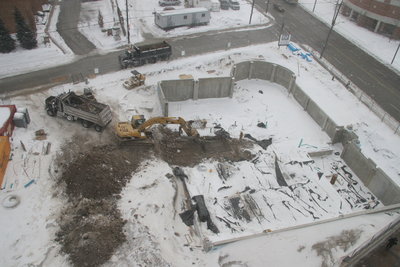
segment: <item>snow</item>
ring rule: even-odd
[[[10,118],[11,112],[9,107],[0,107],[0,127],[1,129],[8,120]]]
[[[338,152],[342,149],[340,145],[332,146],[328,137],[281,86],[266,81],[244,80],[237,83],[233,98],[213,99],[170,103],[170,114],[188,119],[206,119],[209,125],[220,124],[235,138],[243,131],[258,139],[272,138],[273,144],[265,151],[257,147],[251,150],[259,159],[258,163],[241,162],[227,164],[233,175],[224,184],[219,177],[217,161],[206,161],[193,168],[183,168],[189,177],[188,186],[191,195],[204,194],[213,221],[222,232],[218,235],[213,234],[202,224],[198,226],[203,236],[197,236],[183,224],[177,213],[183,211],[172,203],[175,191],[184,189],[164,175],[172,172],[171,166],[159,159],[153,158],[143,163],[121,194],[119,205],[123,218],[127,220],[126,235],[141,240],[140,247],[130,237],[105,266],[129,266],[133,263],[145,265],[152,261],[153,266],[216,266],[240,264],[250,266],[320,266],[324,260],[329,266],[370,238],[399,215],[395,212],[371,214],[290,230],[286,228],[333,218],[363,209],[363,205],[350,205],[338,191],[349,188],[345,179],[340,177],[334,187],[329,183],[330,173],[340,160],[335,154],[318,158],[310,158],[307,152],[328,149]],[[2,99],[1,104],[15,104],[19,107],[28,107],[32,122],[27,129],[16,128],[12,140],[12,159],[9,163],[0,194],[0,201],[11,194],[19,195],[21,203],[11,210],[1,206],[0,225],[2,229],[0,249],[0,266],[69,266],[66,256],[60,252],[60,245],[54,240],[58,227],[56,220],[66,201],[55,186],[54,159],[62,144],[78,133],[94,143],[108,137],[59,118],[50,118],[42,111],[45,97],[72,90],[80,92],[90,85],[99,101],[111,105],[114,115],[113,122],[128,120],[132,114],[143,114],[147,118],[162,115],[154,85],[163,79],[179,79],[179,75],[186,74],[199,78],[229,75],[232,65],[241,61],[262,59],[281,65],[295,72],[297,84],[339,125],[350,126],[359,137],[361,151],[370,158],[400,186],[400,137],[384,124],[337,81],[332,81],[329,73],[315,62],[307,62],[284,48],[278,49],[276,42],[208,54],[140,67],[136,69],[146,75],[146,87],[128,91],[122,87],[123,81],[130,76],[130,69],[90,79],[89,84],[63,85],[39,92]],[[251,6],[249,2],[241,1],[241,10],[212,12],[210,25],[192,28],[184,27],[165,32],[154,25],[152,11],[163,9],[154,1],[130,1],[131,33],[132,42],[141,42],[146,34],[161,38],[226,29],[238,31],[247,25]],[[60,7],[55,5],[49,31],[56,43],[46,47],[40,41],[38,48],[31,51],[19,49],[11,53],[0,55],[0,78],[70,62],[74,57],[57,32],[55,27]],[[127,43],[124,35],[119,42],[102,32],[97,24],[98,9],[102,12],[106,27],[113,27],[117,11],[110,12],[111,1],[83,2],[79,28],[96,46],[101,54]],[[273,211],[264,203],[261,209],[266,218],[239,224],[237,233],[232,233],[216,216],[224,213],[224,209],[213,204],[216,198],[219,204],[226,204],[230,198],[245,190],[247,185],[256,192],[242,195],[253,197],[261,206],[263,195],[272,201]],[[383,61],[389,63],[398,43],[361,28],[339,15],[335,29]],[[343,230],[359,230],[360,237],[346,250],[339,246],[332,248],[332,259],[319,256],[314,245],[341,234]],[[289,186],[306,183],[293,194],[279,187],[273,174],[275,154],[284,173],[296,174],[287,178]],[[217,247],[207,253],[202,250],[203,238],[215,241],[261,233],[266,235]],[[334,7],[333,2],[318,1],[315,14],[329,23]],[[327,200],[310,203],[319,219],[315,219],[303,209],[300,199],[311,197],[311,190]],[[349,170],[358,185],[353,189],[367,199],[370,206],[381,205],[373,201],[371,194],[353,173]],[[255,10],[252,23],[267,28],[268,19],[262,14]],[[35,130],[44,129],[47,134],[46,140],[35,140]],[[303,162],[311,159],[315,161],[307,166],[287,164],[294,161]],[[213,129],[209,127],[199,131],[201,135],[213,134]],[[282,205],[284,201],[300,211],[293,211]],[[320,179],[314,174],[321,169],[326,174]],[[305,8],[312,9],[312,4],[300,1]],[[124,15],[125,1],[119,1],[121,10]],[[0,124],[6,113],[0,108]],[[400,63],[398,56],[393,66],[399,69]],[[43,153],[50,142],[50,155]],[[259,122],[266,123],[266,128],[256,127]],[[219,190],[228,185],[233,187]]]
[[[299,188],[297,196],[307,196],[311,189],[328,201],[312,205],[320,219],[335,218],[341,214],[348,214],[363,208],[363,206],[351,207],[345,203],[340,208],[340,201],[343,197],[336,192],[348,186],[344,179],[339,178],[334,188],[330,186],[329,177],[317,178],[314,170],[323,169],[329,176],[329,170],[338,159],[335,155],[315,159],[311,167],[286,164],[291,161],[302,161],[310,159],[307,153],[315,148],[341,151],[341,146],[330,146],[328,137],[281,86],[261,80],[244,80],[237,83],[233,98],[213,99],[170,103],[172,115],[180,115],[187,119],[206,119],[209,125],[220,124],[236,138],[242,130],[258,139],[273,137],[273,145],[265,151],[256,147],[252,152],[258,155],[261,162],[253,166],[248,162],[241,162],[231,167],[234,173],[229,181],[232,188],[218,191],[222,184],[216,170],[217,162],[209,161],[201,163],[207,168],[183,168],[189,177],[188,186],[191,194],[206,193],[206,203],[212,214],[212,218],[221,231],[221,235],[214,235],[202,225],[198,226],[204,236],[214,241],[271,230],[266,236],[217,247],[207,253],[202,250],[202,238],[198,237],[183,224],[177,213],[182,211],[180,207],[174,207],[172,203],[176,185],[164,175],[173,171],[163,160],[153,158],[143,163],[139,171],[133,175],[131,181],[122,192],[119,207],[123,216],[127,221],[125,230],[128,236],[138,238],[142,241],[141,249],[130,239],[115,254],[105,266],[128,266],[133,262],[144,265],[149,258],[157,266],[188,266],[215,266],[233,262],[255,266],[275,265],[320,266],[323,258],[317,255],[314,245],[339,234],[344,230],[361,230],[359,238],[346,250],[340,247],[333,248],[333,261],[337,260],[370,238],[397,217],[393,212],[364,215],[305,228],[279,232],[290,226],[313,222],[312,216],[290,211],[280,202],[285,201],[306,214],[295,194],[288,198],[285,189],[280,189],[271,175],[262,175],[261,172],[274,172],[271,161],[277,155],[280,165],[286,172],[296,174],[287,183],[292,186],[309,181],[307,186]],[[399,137],[377,118],[336,80],[332,82],[330,74],[315,62],[308,62],[291,53],[288,49],[279,49],[275,43],[271,43],[209,54],[139,67],[138,71],[146,75],[146,87],[128,91],[122,87],[123,81],[131,75],[129,69],[91,79],[88,84],[66,84],[35,93],[17,96],[2,102],[28,108],[32,121],[27,129],[17,128],[12,139],[13,159],[9,163],[0,196],[1,201],[10,194],[17,194],[22,202],[12,210],[1,207],[0,224],[3,230],[0,262],[1,266],[19,265],[68,266],[66,256],[60,253],[60,245],[53,240],[58,228],[55,219],[66,200],[55,189],[53,160],[61,145],[77,133],[94,142],[107,138],[104,134],[98,134],[92,129],[84,129],[77,123],[71,123],[61,118],[49,118],[43,110],[43,102],[46,97],[70,90],[82,93],[84,88],[90,86],[99,102],[110,104],[114,114],[113,123],[127,119],[134,114],[144,114],[147,118],[162,115],[154,85],[162,79],[178,79],[180,74],[191,74],[194,78],[228,76],[233,64],[246,60],[262,59],[282,65],[297,74],[296,81],[339,125],[352,124],[354,131],[359,135],[363,152],[394,179],[400,180]],[[264,195],[271,199],[277,220],[273,220],[273,214],[264,206],[265,216],[270,221],[241,223],[244,232],[233,234],[216,217],[223,210],[212,205],[215,196],[220,204],[237,192],[243,191],[248,186],[256,190],[251,196],[257,200]],[[34,140],[37,129],[44,129],[47,134],[47,140]],[[355,189],[367,197],[371,193],[357,180],[360,187]],[[47,141],[51,143],[50,155],[42,154]],[[262,190],[256,178],[263,177],[262,186],[269,190]],[[267,123],[267,128],[260,128],[255,125],[259,122]],[[27,151],[23,151],[20,141],[24,143]],[[299,147],[301,138],[306,145]],[[24,188],[33,178],[35,182]],[[373,201],[369,197],[369,204],[374,205]]]

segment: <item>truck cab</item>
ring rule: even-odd
[[[238,1],[236,0],[229,0],[229,5],[232,10],[240,10],[240,5]]]

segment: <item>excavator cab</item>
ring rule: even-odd
[[[144,117],[144,115],[133,115],[131,119],[131,123],[133,128],[136,129],[146,121]]]

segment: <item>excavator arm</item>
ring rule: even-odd
[[[147,139],[148,135],[146,134],[148,129],[155,124],[160,124],[164,125],[169,124],[180,124],[180,130],[182,130],[189,136],[199,137],[199,134],[196,129],[192,128],[191,122],[186,122],[183,118],[179,117],[154,117],[138,125],[136,124],[134,119],[132,122],[121,122],[117,123],[116,128],[116,133],[119,138],[128,139]],[[136,121],[143,120],[143,116],[137,115]]]
[[[190,136],[199,136],[197,130],[192,128],[190,122],[186,122],[183,118],[179,117],[155,117],[146,121],[137,128],[138,132],[144,132],[153,125],[156,124],[160,124],[164,125],[169,124],[179,124],[182,130],[184,130],[187,135]]]

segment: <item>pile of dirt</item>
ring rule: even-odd
[[[116,204],[122,189],[130,179],[132,174],[144,159],[151,155],[151,150],[145,147],[119,147],[115,145],[105,144],[100,146],[84,143],[82,137],[73,137],[74,142],[67,143],[62,149],[63,153],[58,156],[56,163],[59,169],[58,181],[68,197],[69,203],[62,212],[58,221],[60,228],[56,235],[56,239],[62,246],[62,251],[69,255],[70,262],[75,266],[98,266],[108,261],[118,247],[126,241],[123,229],[125,223],[121,216]]]
[[[108,261],[114,253],[117,248],[127,240],[123,232],[123,228],[125,224],[117,207],[115,202],[106,200],[96,200],[82,199],[67,207],[63,212],[60,218],[60,229],[57,233],[56,240],[62,244],[62,251],[68,255],[71,262],[76,266],[98,266]]]
[[[221,136],[213,137],[201,137],[199,138],[179,136],[179,133],[172,131],[167,128],[159,128],[161,138],[155,141],[156,152],[163,160],[172,165],[186,166],[191,167],[196,165],[207,159],[214,159],[220,161],[229,161],[236,162],[246,160],[250,160],[254,157],[249,150],[245,150],[254,145],[250,140],[239,140]]]
[[[69,163],[62,175],[62,179],[66,185],[66,192],[68,196],[73,198],[80,197],[92,199],[103,199],[120,193],[121,189],[125,186],[126,182],[130,179],[132,171],[134,171],[140,163],[140,157],[133,157],[132,153],[128,152],[126,148],[124,149],[111,144],[106,146],[96,147],[85,153],[79,153],[73,162]]]

